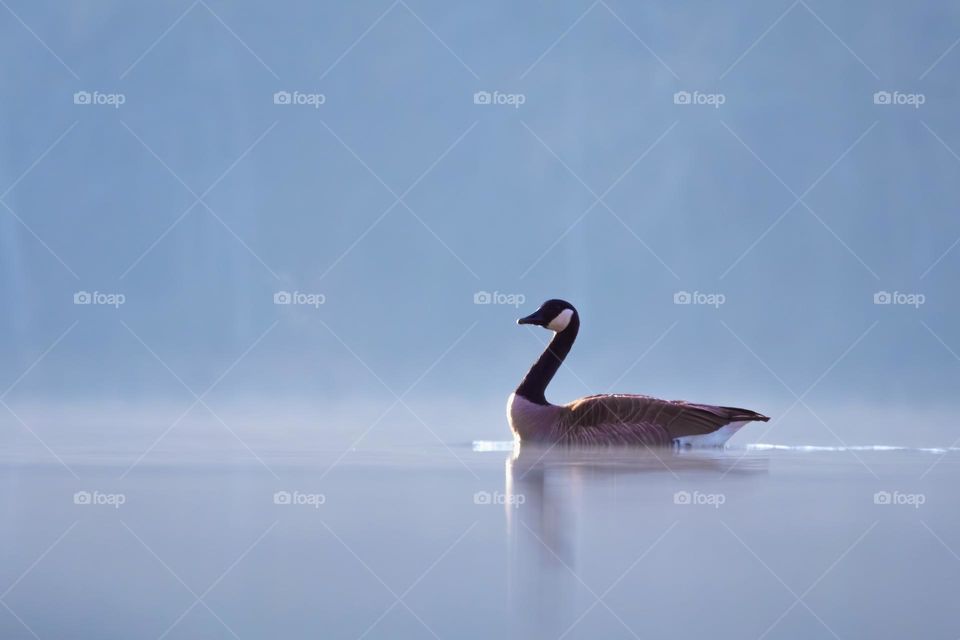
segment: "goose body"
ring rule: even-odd
[[[563,300],[548,300],[534,314],[518,320],[518,324],[534,324],[555,331],[553,339],[508,400],[507,417],[514,436],[522,442],[577,445],[690,446],[721,446],[744,425],[752,421],[768,421],[768,417],[747,409],[665,400],[643,395],[623,394],[590,395],[565,405],[554,405],[546,401],[545,390],[570,350],[579,330],[579,317],[575,308]]]

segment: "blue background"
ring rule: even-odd
[[[581,310],[582,335],[548,395],[555,403],[610,390],[751,407],[777,418],[737,436],[743,441],[949,445],[957,435],[951,417],[960,372],[958,315],[960,131],[957,124],[960,8],[942,2],[772,3],[485,2],[311,3],[194,2],[69,4],[7,0],[0,10],[0,178],[0,400],[0,435],[11,448],[110,448],[126,437],[141,451],[189,408],[170,438],[209,434],[211,446],[239,446],[224,425],[255,447],[454,441],[506,438],[503,402],[549,336],[512,323],[548,297],[565,297]],[[278,290],[324,294],[323,306],[274,305]],[[123,306],[74,305],[77,291],[123,293]],[[321,107],[274,104],[276,91],[324,94]],[[679,291],[723,294],[722,307],[673,304]],[[878,291],[923,294],[923,306],[873,304]],[[874,104],[877,90],[923,95],[922,106]],[[73,104],[77,91],[124,95],[122,106]],[[721,107],[673,103],[677,91],[724,95]],[[474,104],[477,91],[524,95],[521,106]],[[479,291],[523,295],[522,306],[473,304]]]

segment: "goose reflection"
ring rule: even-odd
[[[766,471],[767,456],[757,453],[746,455],[722,449],[643,448],[580,448],[539,446],[517,443],[506,461],[505,502],[508,529],[512,534],[520,528],[546,546],[547,561],[575,562],[571,541],[576,533],[578,508],[587,490],[592,494],[612,489],[638,475],[668,476],[679,480],[681,475],[710,472],[717,477],[729,474],[752,474]]]
[[[673,494],[692,477],[705,483],[718,482],[727,476],[766,473],[768,464],[767,454],[722,450],[573,448],[540,446],[517,443],[506,461],[504,499],[507,527],[511,601],[517,604],[519,617],[514,620],[526,637],[556,637],[564,632],[563,612],[572,610],[577,590],[589,588],[580,575],[577,546],[587,517],[592,527],[609,519],[621,526],[661,528],[664,510],[673,507]],[[659,496],[656,503],[622,500],[638,491],[645,495],[651,490]],[[607,551],[591,549],[591,555]]]

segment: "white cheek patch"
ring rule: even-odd
[[[556,332],[563,331],[568,325],[573,313],[572,309],[565,309],[552,320],[547,326],[547,328]]]

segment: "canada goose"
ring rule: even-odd
[[[577,445],[720,446],[745,424],[752,421],[769,421],[768,417],[747,409],[662,400],[644,395],[610,394],[588,396],[564,405],[553,405],[545,399],[545,389],[558,370],[574,343],[580,324],[577,310],[567,301],[552,299],[545,302],[532,314],[518,320],[518,324],[537,325],[555,332],[553,339],[508,400],[507,413],[511,429],[520,441]]]

